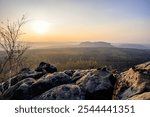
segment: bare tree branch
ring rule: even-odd
[[[1,66],[0,70],[0,74],[3,72],[6,67],[7,67],[8,70],[8,66],[9,68],[8,72],[10,72],[10,76],[12,75],[11,73],[13,70],[13,66],[17,65],[16,67],[18,68],[18,62],[22,62],[21,61],[23,57],[23,55],[29,47],[26,46],[23,42],[19,41],[19,37],[23,34],[21,31],[22,26],[27,22],[27,21],[24,15],[23,15],[21,19],[19,19],[15,22],[13,22],[11,23],[8,19],[6,23],[2,22],[1,21],[0,32],[0,45],[5,53],[5,58],[2,65]],[[8,64],[9,62],[9,65]]]

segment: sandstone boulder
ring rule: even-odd
[[[82,95],[82,92],[79,86],[78,85],[66,84],[65,85],[61,85],[53,88],[49,90],[41,95],[35,98],[35,99],[40,100],[80,100],[84,98]]]
[[[113,89],[113,88],[115,84],[116,80],[111,73],[107,70],[98,70],[94,69],[90,71],[76,82],[76,84],[80,86],[80,87],[83,91],[84,93],[85,91],[85,99],[98,99],[96,100],[112,99]]]
[[[29,90],[30,89],[22,86],[25,85],[29,87],[36,81],[32,78],[28,78],[26,79],[25,79],[8,88],[7,90],[2,93],[1,98],[2,99],[8,100],[9,98],[9,100],[14,99],[29,99],[30,95],[31,95]],[[22,93],[20,92],[22,89]]]
[[[24,99],[29,100],[27,99],[49,100],[78,100],[82,99],[91,100],[103,100],[107,99],[108,100],[112,99],[121,100],[145,100],[150,99],[150,62],[135,66],[126,71],[116,75],[112,74],[112,72],[106,68],[91,69],[83,70],[66,70],[62,72],[55,72],[58,70],[54,67],[50,67],[52,65],[45,63],[42,62],[36,70],[32,70],[28,68],[23,69],[15,76],[11,78],[4,82],[0,83],[0,99],[11,100],[19,99],[23,100]],[[49,69],[52,68],[51,70]]]
[[[72,76],[72,81],[75,82],[81,78],[88,73],[93,71],[93,69],[83,70],[78,70],[80,69],[76,70],[75,70]]]
[[[53,74],[48,74],[42,78],[40,79],[35,83],[31,86],[31,90],[33,95],[36,96],[41,94],[42,93],[43,93],[48,90],[54,87],[64,84],[68,84],[72,82],[71,77],[66,74],[62,72],[57,72]]]
[[[35,71],[42,72],[52,73],[57,72],[57,68],[54,66],[50,64],[43,62],[41,62],[37,68],[36,67]]]
[[[128,99],[131,100],[150,100],[150,92],[147,92],[133,96],[130,98]]]
[[[67,75],[72,77],[72,76],[75,71],[73,70],[65,70],[64,73],[67,74]]]
[[[1,91],[3,92],[8,89],[12,86],[25,79],[30,78],[38,79],[42,77],[45,73],[41,72],[36,72],[38,71],[31,70],[27,68],[23,69],[15,76],[11,78],[10,78],[6,81],[0,84],[2,85],[0,87],[1,87]]]
[[[139,97],[144,96],[140,94],[147,92],[150,92],[150,62],[146,62],[148,63],[141,64],[133,67],[129,69],[129,70],[122,73],[120,75],[118,78],[117,82],[115,86],[114,94],[113,98],[116,99],[124,99],[122,100],[129,99],[134,99],[131,97]]]

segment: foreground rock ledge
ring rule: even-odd
[[[113,99],[119,99],[123,100],[130,99],[134,100],[133,99],[137,100],[140,99],[138,100],[150,99],[150,62],[146,62],[148,63],[141,64],[133,67],[129,69],[129,70],[122,73],[120,75],[118,78],[117,82],[115,86],[114,92]]]
[[[83,70],[66,70],[61,72],[57,72],[57,68],[53,65],[43,62],[41,62],[39,66],[34,70],[27,68],[22,70],[15,76],[9,79],[5,82],[0,83],[0,99],[7,100],[25,100],[23,99],[30,100],[109,100],[113,99],[122,100],[143,100],[150,99],[150,62],[149,62],[135,66],[124,72],[120,74],[114,75],[106,68],[91,69]]]

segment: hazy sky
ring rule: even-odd
[[[68,42],[89,41],[101,41],[123,43],[121,42],[130,43],[150,43],[150,0],[0,0],[0,20],[5,21],[7,18],[13,21],[14,20],[21,17],[24,13],[30,21],[26,24],[24,28],[24,32],[27,33],[23,38],[27,41],[56,41],[65,42],[70,41]]]

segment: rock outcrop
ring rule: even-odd
[[[42,72],[52,73],[57,72],[57,68],[54,66],[50,64],[43,62],[41,62],[38,68],[35,69],[35,71]]]
[[[11,99],[30,99],[31,95],[29,88],[35,81],[33,78],[27,78],[17,83],[9,88],[5,91],[4,91],[2,96],[1,99],[8,99],[6,100]]]
[[[41,95],[33,99],[40,100],[79,100],[84,99],[84,95],[82,95],[82,91],[78,85],[68,84],[64,85],[61,85],[57,87],[55,87],[47,91]]]
[[[9,79],[5,82],[0,83],[0,99],[7,100],[16,100],[14,99],[21,100],[25,99],[28,100],[109,100],[113,99],[122,100],[143,100],[150,99],[150,62],[135,66],[124,72],[120,74],[112,74],[111,71],[106,68],[91,69],[83,70],[66,70],[61,72],[57,72],[57,68],[54,66],[47,63],[41,62],[39,66],[34,70],[27,68],[23,69],[15,76]]]
[[[30,90],[32,93],[32,97],[39,95],[50,89],[54,87],[56,87],[63,84],[68,84],[72,82],[71,77],[66,74],[62,72],[58,72],[53,74],[48,74],[38,80],[33,84],[31,85]]]
[[[124,100],[129,99],[150,99],[150,93],[149,95],[150,89],[150,62],[146,62],[148,63],[141,64],[133,67],[129,69],[129,70],[122,73],[120,75],[118,78],[117,82],[115,86],[114,94],[113,98],[116,99],[120,99]]]
[[[113,89],[114,85],[116,80],[110,72],[106,70],[98,70],[94,69],[94,70],[87,72],[87,74],[86,74],[76,82],[77,86],[78,84],[84,92],[85,94],[85,99],[103,99],[101,100],[108,99],[112,99]]]

